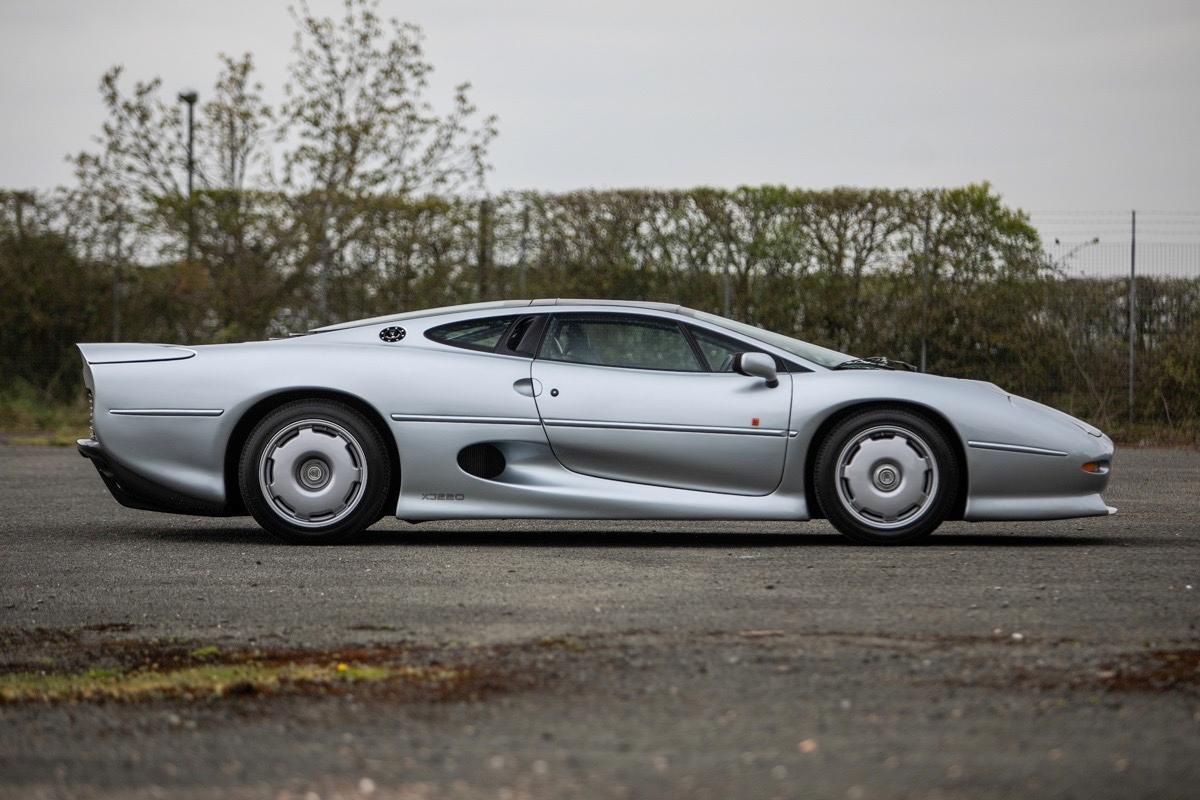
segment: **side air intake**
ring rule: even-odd
[[[457,459],[460,468],[465,472],[474,476],[487,479],[494,479],[504,471],[506,464],[504,456],[500,449],[490,444],[475,444],[462,449],[459,453]]]

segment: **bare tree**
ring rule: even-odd
[[[423,35],[419,26],[377,16],[378,0],[346,0],[341,20],[313,16],[306,2],[291,10],[297,27],[279,134],[287,149],[282,162],[282,183],[287,190],[311,201],[307,210],[312,241],[311,260],[315,268],[317,317],[326,322],[329,313],[328,288],[330,275],[365,223],[366,215],[357,213],[361,199],[383,193],[403,198],[431,192],[464,193],[481,189],[488,166],[486,150],[496,134],[495,116],[477,118],[478,111],[468,98],[469,83],[457,85],[448,113],[438,114],[425,96],[432,67],[423,53]]]
[[[252,55],[246,52],[241,58],[233,58],[225,54],[219,55],[222,68],[214,85],[212,96],[201,108],[201,131],[200,150],[208,178],[214,185],[234,190],[243,190],[251,181],[256,165],[264,173],[269,171],[269,155],[265,148],[274,119],[274,112],[262,99],[262,84],[253,80],[254,65]]]

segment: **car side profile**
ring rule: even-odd
[[[423,310],[339,324],[280,340],[189,347],[151,344],[79,344],[94,419],[92,436],[77,443],[119,503],[135,508],[195,515],[252,515],[267,531],[292,543],[334,543],[354,536],[388,514],[410,521],[471,518],[807,520],[824,517],[855,543],[896,544],[920,541],[946,520],[1039,520],[1114,514],[1101,497],[1111,472],[1113,442],[1089,424],[986,383],[904,371],[884,359],[861,359],[717,316],[669,304],[588,300],[520,300]]]

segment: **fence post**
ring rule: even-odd
[[[120,204],[117,204],[114,225],[112,244],[111,264],[112,274],[112,339],[115,343],[120,341],[120,306],[121,284],[121,268],[122,220],[123,212]]]
[[[525,299],[527,290],[527,244],[530,222],[528,199],[522,203],[521,226],[521,234],[519,242],[518,265],[518,279],[517,296]]]
[[[32,194],[17,191],[10,195],[15,205],[15,219],[17,234],[19,238],[23,238],[25,234],[24,221],[24,209],[26,198],[32,199]]]
[[[487,198],[480,200],[479,207],[478,240],[477,251],[477,299],[481,300],[485,297],[488,290],[488,269],[491,256],[491,234],[491,203]]]
[[[1128,304],[1129,308],[1128,323],[1129,328],[1128,333],[1129,343],[1128,372],[1128,421],[1133,424],[1135,416],[1135,368],[1137,325],[1136,270],[1136,210],[1132,210],[1131,215],[1131,243],[1130,276],[1128,295]]]
[[[726,258],[723,268],[722,277],[722,299],[723,316],[726,318],[732,318],[731,307],[731,280],[728,261]]]

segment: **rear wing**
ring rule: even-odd
[[[135,343],[78,343],[77,346],[85,362],[89,365],[120,363],[166,361],[187,359],[196,356],[196,351],[186,347],[174,345]]]

